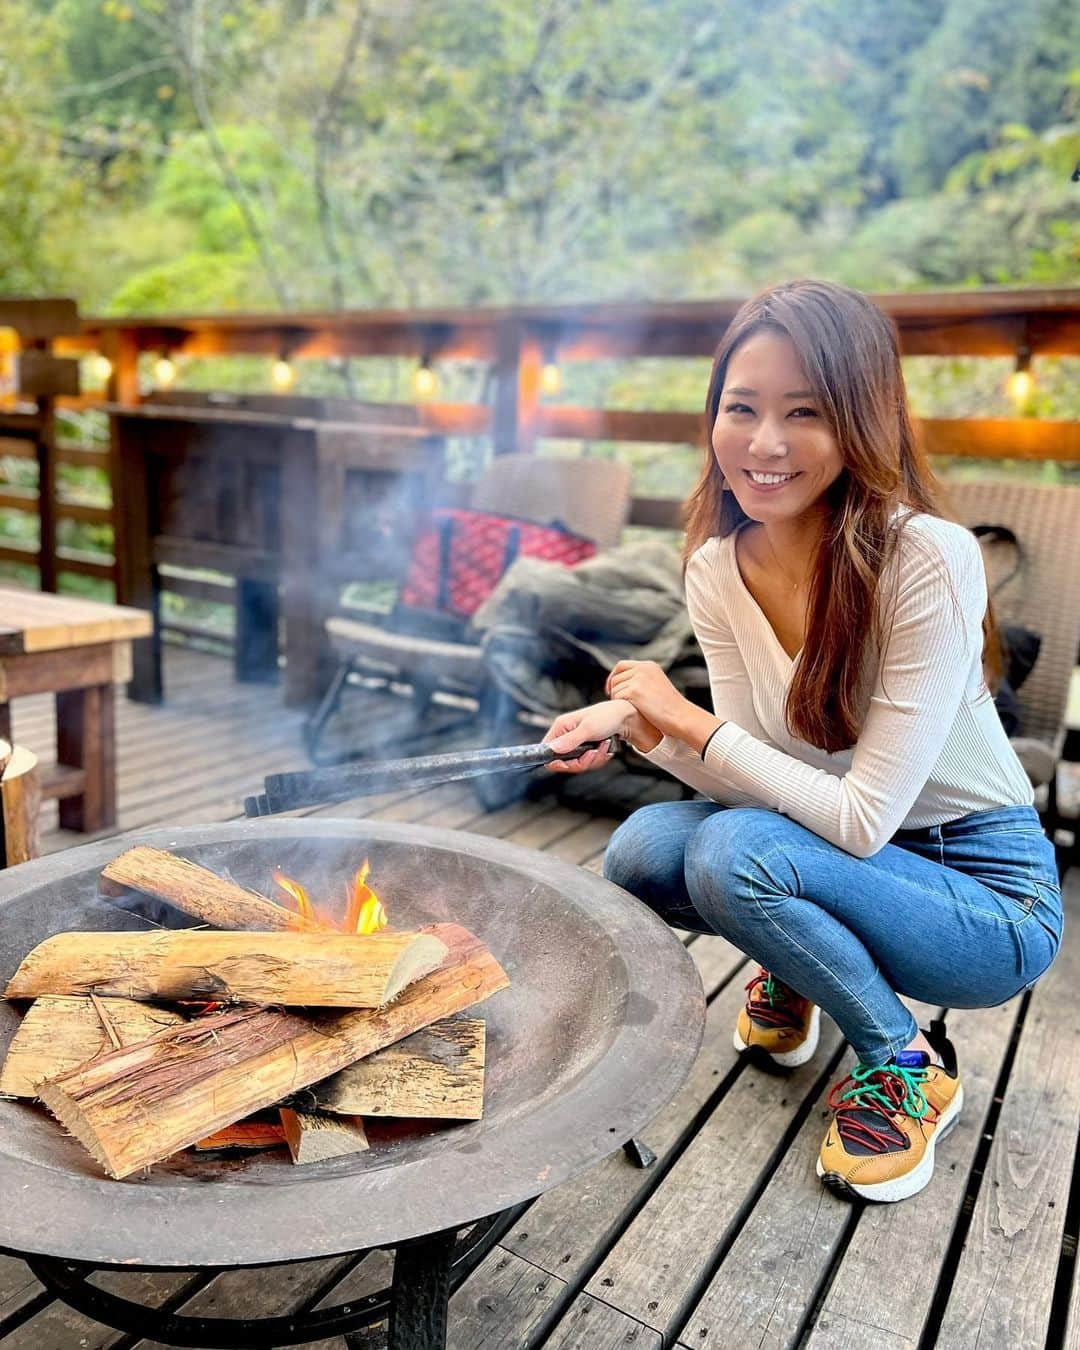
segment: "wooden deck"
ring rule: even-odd
[[[1056,965],[1032,994],[992,1011],[954,1013],[949,1022],[965,1074],[965,1116],[941,1151],[934,1183],[912,1201],[893,1206],[847,1205],[822,1189],[812,1171],[825,1120],[824,1094],[851,1057],[829,1021],[814,1061],[787,1078],[769,1077],[736,1061],[730,1036],[748,972],[743,956],[719,938],[697,938],[690,945],[710,1002],[705,1042],[691,1076],[642,1136],[659,1160],[641,1171],[620,1152],[536,1202],[453,1299],[450,1343],[454,1350],[593,1350],[767,1346],[838,1350],[842,1347],[1080,1347],[1080,1286],[1074,1279],[1080,1206],[1072,1188],[1080,1112],[1080,939],[1070,931]],[[224,662],[188,652],[168,652],[168,704],[154,708],[121,702],[118,721],[121,828],[226,819],[270,771],[301,766],[299,715],[281,708],[278,691],[232,684]],[[95,1277],[121,1293],[188,1312],[241,1318],[341,1302],[385,1283],[387,1259],[377,1254],[360,1266],[339,1258],[215,1278],[127,1273]],[[647,780],[632,780],[622,807],[598,816],[545,797],[484,814],[464,784],[368,802],[365,814],[493,834],[595,869],[620,810],[658,790]],[[0,1344],[3,1350],[80,1350],[151,1343],[108,1331],[49,1298],[20,1261],[0,1257]],[[35,749],[51,746],[51,710],[44,699],[15,704],[16,735]],[[44,845],[49,851],[83,841],[49,823]],[[1074,923],[1080,916],[1080,882],[1074,869],[1066,891]],[[333,807],[328,814],[360,814],[356,807]]]

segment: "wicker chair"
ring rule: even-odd
[[[1070,683],[1080,642],[1080,488],[1003,481],[946,483],[948,500],[957,519],[969,527],[984,524],[1008,526],[1020,541],[1025,561],[1019,572],[993,595],[997,621],[1019,623],[1042,635],[1038,659],[1018,694],[1024,734],[1012,742],[1035,788],[1047,787],[1046,802],[1040,813],[1051,839],[1060,821],[1057,796],[1057,769],[1066,736],[1065,713]],[[991,588],[996,581],[992,549],[987,554]]]
[[[339,751],[328,757],[319,750],[319,738],[337,704],[350,674],[355,671],[410,685],[417,716],[415,728],[397,739],[404,744],[422,732],[433,695],[440,690],[481,700],[487,683],[481,647],[466,634],[461,641],[417,632],[413,626],[399,623],[400,614],[392,614],[384,624],[339,617],[330,618],[326,627],[340,662],[326,696],[306,727],[307,750],[313,759],[344,758]],[[593,540],[600,550],[615,546],[630,510],[630,468],[612,461],[588,458],[563,459],[517,454],[494,458],[474,487],[468,505],[475,509],[545,523],[559,522],[568,529]]]

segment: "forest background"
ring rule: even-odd
[[[739,295],[785,277],[815,274],[874,291],[1075,285],[1080,277],[1080,186],[1071,179],[1080,155],[1080,7],[1071,0],[231,0],[4,0],[0,8],[0,288],[9,293],[75,295],[84,314],[130,314],[703,298]],[[625,361],[567,368],[560,401],[613,407],[700,408],[707,362]],[[1009,361],[916,359],[905,364],[914,406],[922,416],[1016,416],[1005,392]],[[298,392],[410,399],[409,362],[298,363]],[[630,456],[640,492],[679,496],[694,478],[700,450],[590,445],[587,452]],[[1080,418],[1078,361],[1040,360],[1024,416]],[[190,361],[180,378],[191,386],[268,390],[266,360]],[[459,363],[439,370],[443,398],[484,398],[486,371]],[[1037,471],[1055,482],[1077,474],[1051,463]],[[100,493],[90,472],[67,490]],[[0,516],[0,534],[24,527]]]

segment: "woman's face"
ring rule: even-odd
[[[815,506],[843,469],[839,447],[822,410],[814,396],[790,338],[773,332],[759,332],[740,344],[729,361],[712,437],[712,448],[719,467],[738,504],[749,517],[760,522],[779,522],[798,518]]]

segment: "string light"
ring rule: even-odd
[[[1034,390],[1035,382],[1031,369],[1031,349],[1025,346],[1018,350],[1015,369],[1007,381],[1007,391],[1018,409],[1022,409],[1029,401]]]
[[[155,362],[153,368],[154,380],[157,387],[166,391],[172,388],[175,383],[178,372],[176,364],[167,352],[163,352]]]
[[[438,387],[437,378],[431,366],[431,359],[429,354],[425,353],[421,358],[421,362],[414,374],[413,381],[414,391],[418,399],[427,399],[433,397]]]
[[[292,388],[296,378],[296,371],[286,357],[282,356],[273,362],[271,373],[271,381],[275,390],[282,393],[286,392]]]
[[[540,389],[542,394],[550,396],[558,395],[562,390],[563,385],[562,374],[557,358],[557,345],[552,339],[544,343],[543,352],[543,362],[540,374]]]
[[[562,389],[562,375],[560,367],[553,361],[546,361],[542,367],[540,381],[541,392],[547,395],[558,395]]]
[[[92,379],[97,383],[102,385],[106,384],[113,374],[113,363],[108,357],[101,353],[94,353],[89,360],[89,369]]]

